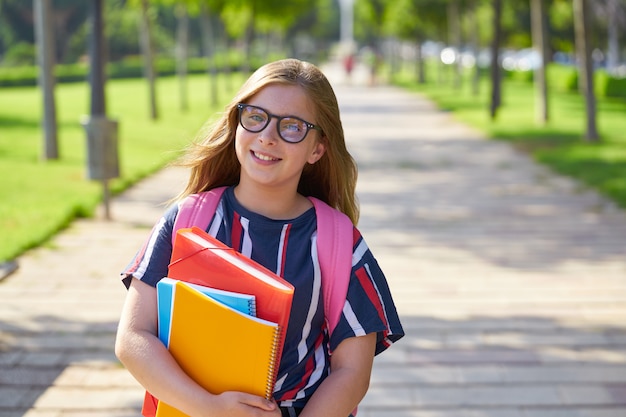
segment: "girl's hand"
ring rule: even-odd
[[[213,409],[215,415],[222,416],[226,415],[234,417],[280,417],[281,413],[277,404],[273,401],[254,395],[239,392],[229,391],[215,396],[215,406]]]

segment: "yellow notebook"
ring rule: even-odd
[[[183,370],[210,393],[217,394],[227,391],[236,391],[245,392],[268,398],[272,395],[274,383],[273,379],[274,367],[278,365],[276,355],[280,332],[278,324],[242,313],[219,302],[182,282],[177,282],[173,303],[169,350]],[[159,401],[156,417],[183,417],[187,415],[161,401]]]

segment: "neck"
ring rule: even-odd
[[[305,197],[297,193],[297,191],[290,192],[280,189],[268,189],[258,186],[248,187],[239,183],[234,190],[237,201],[247,209],[272,219],[279,220],[293,219],[304,213],[308,209],[312,207],[312,203]]]

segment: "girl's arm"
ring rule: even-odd
[[[225,415],[240,416],[280,416],[280,412],[275,403],[254,395],[236,392],[229,392],[219,395],[210,394],[184,373],[157,336],[157,304],[156,289],[136,279],[132,279],[121,316],[116,340],[115,351],[119,359],[143,387],[158,398],[191,416],[221,416]]]
[[[348,417],[367,393],[369,385],[375,351],[376,339],[376,333],[371,333],[365,336],[348,338],[341,342],[331,357],[331,373],[322,383],[313,395],[300,415],[302,417],[322,416],[327,417]]]

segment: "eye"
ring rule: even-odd
[[[283,120],[281,124],[281,128],[283,131],[296,132],[300,132],[304,131],[306,127],[305,126],[303,122],[297,119],[289,118]]]
[[[267,118],[268,117],[266,113],[261,110],[248,107],[245,110],[244,118],[245,117],[248,123],[255,124],[263,124],[266,122]]]

